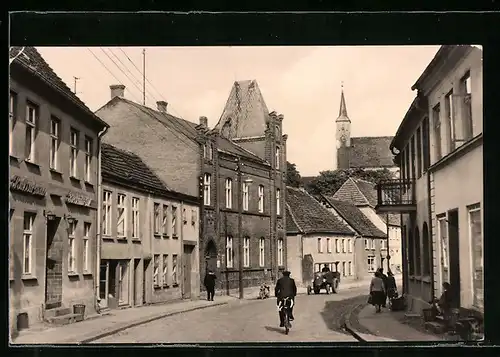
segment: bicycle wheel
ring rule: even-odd
[[[290,326],[289,315],[288,311],[287,310],[287,309],[284,310],[285,316],[285,334],[288,335]]]

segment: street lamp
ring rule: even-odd
[[[242,299],[244,298],[243,277],[243,248],[242,225],[242,214],[243,194],[242,190],[243,188],[242,183],[245,182],[248,186],[254,181],[250,179],[242,180],[241,166],[240,157],[237,160],[237,166],[238,188],[238,232],[239,236],[238,243],[239,253],[238,251],[239,279],[239,298]]]

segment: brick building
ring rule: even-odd
[[[94,287],[97,278],[96,239],[98,232],[97,208],[99,175],[98,164],[101,137],[108,125],[91,112],[71,91],[53,71],[33,47],[11,47],[10,52],[11,58],[17,55],[10,67],[10,115],[9,120],[10,180],[9,203],[10,254],[9,323],[11,333],[16,333],[17,327],[25,327],[26,317],[30,326],[56,315],[67,315],[56,318],[63,319],[72,312],[71,306],[76,303],[85,304],[87,313],[95,312],[96,294]]]
[[[101,307],[118,308],[124,306],[140,306],[146,304],[199,296],[198,219],[199,213],[199,198],[178,193],[168,188],[136,154],[113,147],[108,144],[102,144],[102,180],[103,210],[100,283],[98,287]]]

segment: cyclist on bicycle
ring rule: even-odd
[[[291,298],[293,301],[297,293],[297,288],[294,279],[290,278],[290,271],[283,271],[283,276],[277,281],[275,289],[275,297],[277,297],[277,305],[280,306],[280,303],[286,298]],[[279,312],[280,323],[280,327],[284,327],[284,315],[281,309]],[[290,310],[290,315],[289,317],[290,321],[294,321],[293,312],[293,306]]]

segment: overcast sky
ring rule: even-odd
[[[235,80],[256,79],[268,108],[284,115],[284,133],[288,134],[287,155],[290,162],[295,163],[302,176],[316,175],[321,171],[335,168],[335,122],[339,109],[341,84],[343,80],[348,114],[352,123],[352,136],[379,136],[394,135],[415,94],[411,87],[438,50],[440,46],[300,47],[158,47],[146,48],[146,104],[155,108],[158,100],[168,101],[169,113],[197,123],[199,116],[207,116],[210,128],[216,124]],[[74,77],[79,77],[76,90],[78,95],[94,112],[110,99],[109,84],[126,84],[125,98],[142,103],[142,48],[136,47],[87,48],[83,47],[38,47],[40,52],[48,63],[70,88],[74,88]]]

